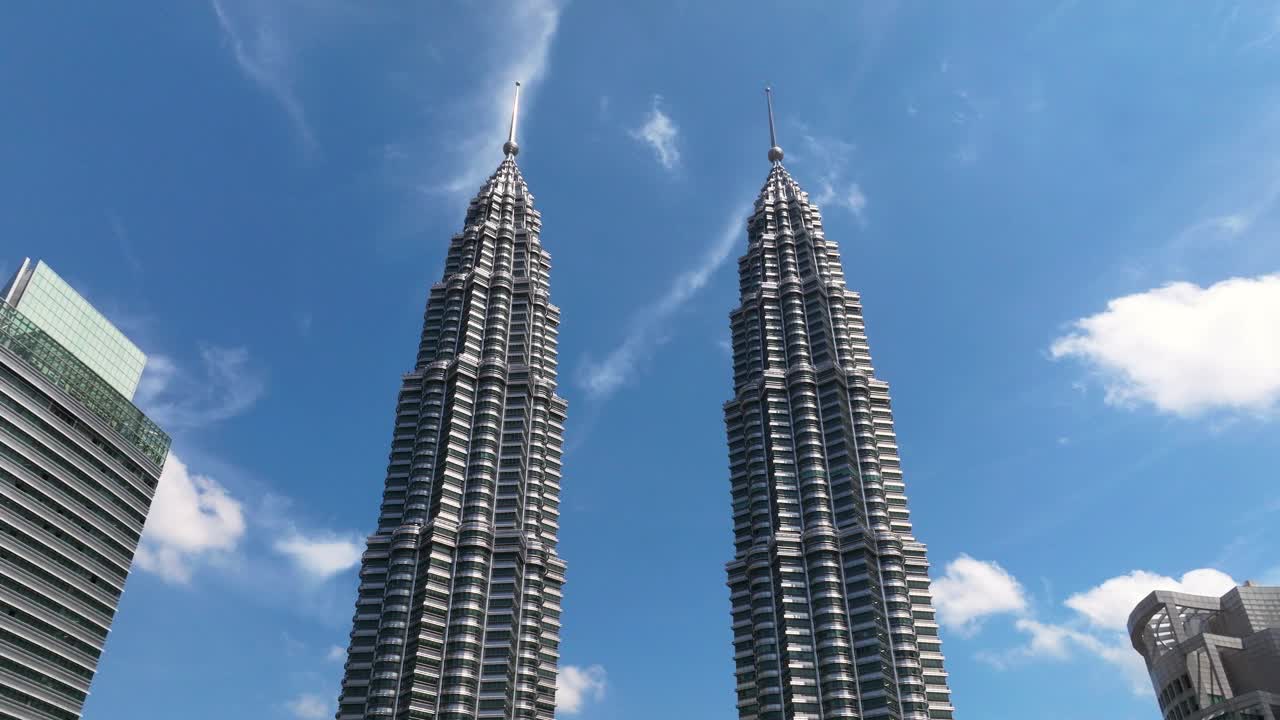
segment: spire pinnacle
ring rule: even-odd
[[[508,138],[503,147],[504,155],[513,157],[519,154],[519,147],[516,141],[516,136],[518,117],[519,98],[521,83],[517,80],[515,83],[515,95],[513,103]]]
[[[774,163],[780,163],[783,158],[784,154],[781,148],[777,145],[772,100],[772,92],[771,87],[766,86],[765,91],[768,109],[770,140],[771,146],[768,153],[769,160]]]

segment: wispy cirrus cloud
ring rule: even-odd
[[[509,123],[514,81],[522,82],[521,103],[525,110],[532,106],[540,86],[549,72],[552,46],[558,28],[562,7],[556,0],[531,0],[510,5],[491,19],[500,25],[494,29],[494,37],[502,37],[502,42],[493,44],[495,55],[491,60],[488,72],[479,79],[477,93],[460,101],[460,109],[469,121],[460,140],[451,143],[447,151],[453,167],[443,185],[428,181],[421,185],[428,190],[442,190],[452,195],[474,192],[493,170],[499,159]]]
[[[1103,637],[1077,629],[1072,626],[1041,622],[1031,618],[1019,618],[1014,627],[1027,637],[1027,645],[1005,652],[986,652],[979,654],[979,659],[1000,670],[1006,670],[1031,659],[1065,661],[1073,658],[1081,651],[1115,668],[1134,694],[1143,695],[1150,692],[1150,685],[1144,662],[1128,643],[1127,638],[1119,633]]]
[[[866,215],[867,199],[859,183],[855,182],[841,183],[840,189],[834,186],[832,178],[819,178],[820,193],[813,200],[820,206],[844,208],[852,213],[861,226],[865,226],[867,222]]]
[[[1246,163],[1242,163],[1250,182],[1228,181],[1220,184],[1221,197],[1214,202],[1212,209],[1205,209],[1202,215],[1181,229],[1159,249],[1159,260],[1154,265],[1165,266],[1175,273],[1182,274],[1186,267],[1197,266],[1208,256],[1245,257],[1257,253],[1256,244],[1250,241],[1266,235],[1265,243],[1270,244],[1269,232],[1274,225],[1274,213],[1280,203],[1280,172],[1270,166],[1253,169],[1251,173]],[[1259,262],[1248,264],[1267,265],[1265,250]]]
[[[192,372],[180,366],[169,356],[161,354],[150,355],[134,399],[136,403],[154,420],[168,431],[195,429],[223,421],[247,411],[265,393],[266,383],[263,375],[252,363],[247,349],[206,346],[200,350],[202,369],[198,372]]]
[[[1220,128],[1221,132],[1207,135],[1201,145],[1181,158],[1176,174],[1188,179],[1187,190],[1146,208],[1145,214],[1163,220],[1159,227],[1170,221],[1179,223],[1163,242],[1156,242],[1126,264],[1125,271],[1154,283],[1172,277],[1205,279],[1208,273],[1221,277],[1274,271],[1280,263],[1280,245],[1273,240],[1280,227],[1280,163],[1274,161],[1280,151],[1280,137],[1273,131],[1280,119],[1280,92],[1261,93],[1246,114]],[[1228,33],[1236,36],[1262,26],[1256,10],[1241,5],[1237,27]]]
[[[465,23],[477,21],[474,13],[461,13],[448,22],[439,22],[439,15],[459,9],[441,2],[437,12],[420,12],[411,5],[374,5],[346,0],[209,0],[231,54],[243,74],[269,94],[284,111],[307,153],[317,152],[319,144],[299,89],[304,72],[306,53],[338,33],[349,32],[354,22],[409,31],[381,33],[381,37],[409,38],[411,43],[387,53],[394,60],[381,69],[401,101],[417,104],[432,123],[415,122],[381,142],[379,157],[388,184],[412,197],[415,208],[423,195],[445,195],[452,201],[477,189],[501,159],[515,82],[522,82],[522,116],[528,116],[551,66],[551,52],[562,12],[562,0],[532,0],[504,5],[501,12],[483,14],[484,34],[502,41],[465,45],[465,58],[448,72],[472,92],[441,94],[433,76],[444,77],[435,66],[441,63],[440,45],[449,45],[471,30]],[[402,82],[407,75],[424,78],[420,81]],[[423,67],[411,67],[413,57],[422,60]],[[429,135],[421,132],[424,125],[432,127]]]
[[[943,57],[938,61],[937,72],[919,75],[905,91],[908,99],[907,114],[920,126],[938,134],[947,148],[943,160],[955,168],[972,168],[992,150],[1001,136],[998,130],[1014,116],[1020,118],[1041,113],[1048,105],[1048,90],[1040,77],[1033,71],[1012,73],[1009,79],[1009,87],[993,87],[968,57]],[[1029,127],[1020,124],[1010,129],[1019,134],[1029,132]]]
[[[656,94],[652,101],[652,106],[642,125],[629,131],[632,138],[647,145],[652,149],[659,164],[668,171],[675,171],[680,164],[679,129],[673,120],[662,108],[662,97]]]
[[[628,333],[621,342],[598,361],[587,356],[578,380],[581,387],[594,399],[605,399],[626,383],[634,378],[640,366],[663,340],[662,331],[670,319],[692,299],[708,282],[715,271],[720,268],[744,235],[749,206],[743,205],[733,209],[728,223],[694,268],[679,275],[659,298],[635,314],[631,319]]]
[[[270,95],[286,114],[304,150],[310,153],[318,149],[315,136],[308,122],[305,108],[294,87],[294,66],[297,50],[292,44],[289,32],[290,23],[279,3],[250,0],[210,0],[212,9],[231,53],[240,70],[266,93]]]
[[[795,163],[811,166],[815,171],[818,190],[811,199],[821,207],[842,209],[852,214],[860,226],[866,227],[868,220],[867,210],[868,199],[859,181],[851,178],[849,167],[857,146],[844,140],[816,135],[803,126],[800,136],[801,144]]]

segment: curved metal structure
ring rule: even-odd
[[[1245,584],[1218,598],[1158,590],[1145,597],[1130,614],[1128,625],[1131,642],[1145,660],[1164,720],[1277,720],[1280,716],[1280,588],[1266,588]]]
[[[735,396],[724,407],[728,437],[735,535],[735,557],[727,566],[732,608],[739,716],[742,720],[951,719],[953,712],[929,587],[926,547],[913,536],[898,454],[887,383],[875,377],[865,335],[860,297],[846,287],[838,245],[825,236],[819,209],[785,170],[773,127],[770,96],[771,170],[747,224],[748,249],[739,260],[741,305],[731,314]]]
[[[442,280],[431,288],[415,367],[402,382],[378,530],[368,538],[337,720],[517,720],[552,720],[554,713],[564,564],[556,553],[565,401],[556,394],[558,309],[549,299],[550,256],[540,243],[541,218],[516,163],[515,112],[505,158],[469,206],[463,231],[452,239]]]

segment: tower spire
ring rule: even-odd
[[[508,138],[503,147],[504,155],[511,157],[518,155],[519,151],[519,147],[516,141],[516,134],[517,130],[519,101],[521,82],[515,81],[515,95],[513,103]]]
[[[769,160],[774,163],[780,163],[784,155],[783,150],[777,145],[772,100],[772,92],[771,87],[766,86],[765,91],[768,109],[770,140],[771,146],[768,153]]]

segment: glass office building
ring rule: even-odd
[[[0,301],[0,720],[77,720],[85,701],[134,556],[169,446],[169,438],[120,391],[135,386],[132,346],[94,310],[43,265],[26,263],[3,297],[15,297],[34,317],[5,301]],[[103,374],[110,365],[116,370],[110,381]]]
[[[747,222],[748,250],[739,260],[741,304],[731,315],[735,396],[724,406],[728,438],[735,553],[727,568],[731,600],[738,715],[743,720],[951,719],[954,712],[931,595],[926,548],[914,535],[895,434],[888,384],[877,376],[869,352],[860,295],[847,288],[838,245],[825,234],[819,209],[783,166],[783,151],[774,143],[768,154],[772,167]]]

